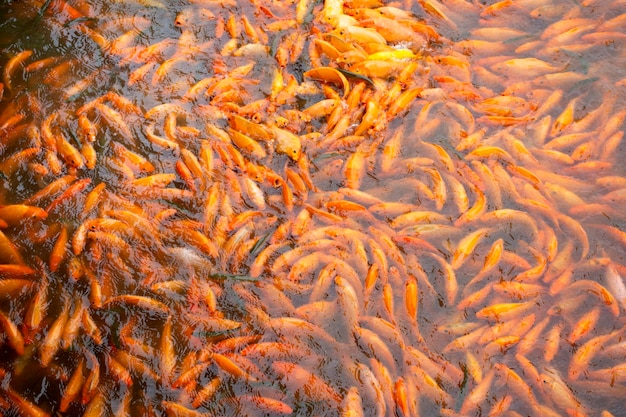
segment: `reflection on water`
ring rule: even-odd
[[[361,1],[238,2],[231,0],[104,2],[51,0],[6,2],[0,5],[0,98],[0,409],[8,415],[265,415],[620,416],[626,394],[623,332],[626,286],[624,191],[626,183],[623,160],[626,11],[622,2],[573,2]]]

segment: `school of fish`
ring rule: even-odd
[[[345,417],[490,416],[626,416],[626,189],[626,145],[621,142],[626,128],[626,2],[622,0],[396,0],[194,0],[166,1],[25,0],[7,8],[6,28],[20,20],[28,27],[20,32],[1,28],[0,100],[0,416],[338,416]]]

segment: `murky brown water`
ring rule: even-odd
[[[233,0],[73,2],[4,1],[0,6],[1,93],[0,120],[0,409],[3,415],[80,415],[521,416],[621,416],[626,395],[624,325],[626,263],[624,137],[626,4],[621,1],[417,1],[237,2]]]

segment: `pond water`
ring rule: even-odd
[[[626,416],[626,346],[624,339],[626,252],[626,147],[623,143],[626,113],[626,2],[533,0],[486,2],[463,0],[349,1],[122,0],[110,1],[23,0],[0,3],[0,409],[3,415],[334,416]]]

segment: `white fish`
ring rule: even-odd
[[[615,298],[621,305],[626,310],[626,285],[623,279],[611,263],[609,263],[606,269],[605,277],[607,286],[609,290]]]

